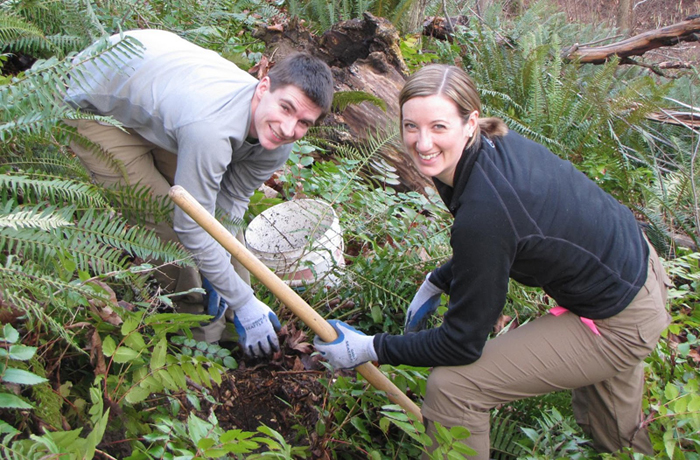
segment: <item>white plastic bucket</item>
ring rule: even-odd
[[[331,273],[334,267],[344,267],[344,241],[338,217],[331,206],[323,201],[310,199],[300,199],[279,204],[266,210],[254,218],[246,230],[245,238],[248,249],[279,277],[293,287],[297,287],[323,280],[324,284],[330,286],[335,284],[336,279]]]

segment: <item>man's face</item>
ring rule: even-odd
[[[250,128],[249,135],[258,139],[262,147],[268,150],[272,150],[285,144],[289,144],[301,139],[321,115],[322,110],[317,106],[298,88],[292,85],[277,88],[275,91],[271,91],[269,77],[264,77],[257,86],[252,103],[252,122]]]

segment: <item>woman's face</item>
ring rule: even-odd
[[[405,102],[402,108],[402,118],[403,140],[405,147],[418,169],[425,175],[436,178],[447,185],[452,186],[456,167],[461,157],[463,151],[473,133],[478,121],[478,112],[473,112],[465,123],[460,115],[456,103],[441,94],[423,97],[415,97]]]

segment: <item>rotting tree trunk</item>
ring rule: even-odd
[[[566,60],[584,63],[602,64],[615,55],[623,59],[641,55],[650,50],[666,46],[672,46],[685,41],[698,41],[700,30],[700,15],[681,22],[665,27],[642,33],[616,43],[602,46],[591,47],[575,45],[563,51],[563,55]]]
[[[380,136],[397,132],[399,118],[398,95],[405,81],[408,71],[401,54],[399,33],[389,21],[364,12],[363,18],[346,21],[336,24],[319,39],[294,21],[285,25],[261,28],[254,35],[266,43],[271,59],[278,61],[294,51],[305,51],[325,61],[332,69],[336,91],[363,91],[382,99],[386,104],[386,111],[368,102],[348,105],[342,112],[329,114],[323,125],[331,128],[341,126],[346,129],[333,129],[328,136],[334,142],[356,145],[372,136]],[[422,192],[427,186],[432,186],[430,179],[420,173],[404,152],[398,138],[380,151],[381,158],[395,169],[401,183],[397,190],[413,190]]]

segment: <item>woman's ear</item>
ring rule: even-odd
[[[478,111],[472,111],[467,120],[465,126],[468,138],[471,138],[474,134],[477,128],[478,124],[479,115]]]

